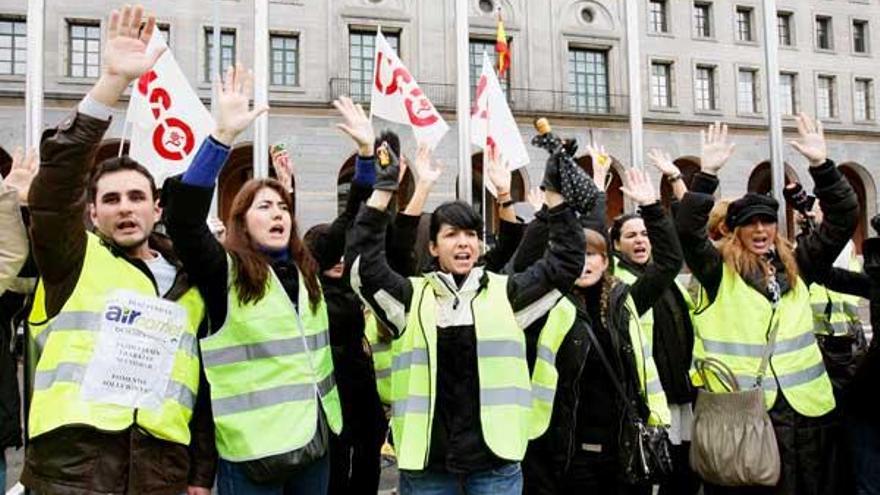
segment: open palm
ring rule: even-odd
[[[415,159],[413,165],[417,178],[421,182],[433,184],[437,181],[442,174],[443,170],[443,164],[439,162],[432,163],[432,154],[431,147],[425,143],[419,143]]]
[[[811,166],[818,166],[823,164],[827,158],[827,153],[826,142],[824,136],[824,130],[821,121],[811,119],[806,113],[800,113],[796,118],[799,139],[791,141],[790,144],[801,154],[810,161]]]
[[[261,114],[268,111],[268,107],[264,106],[250,110],[250,98],[253,78],[251,73],[244,70],[240,63],[234,67],[230,66],[227,70],[222,85],[218,81],[218,98],[217,137],[228,145]]]
[[[30,186],[37,172],[38,168],[36,149],[31,148],[25,157],[21,147],[19,147],[13,152],[11,168],[9,174],[2,180],[5,185],[16,190],[18,194],[19,200],[22,204],[26,204]]]
[[[640,206],[648,205],[657,201],[656,193],[646,172],[632,168],[626,171],[626,185],[620,189],[626,197]]]
[[[146,48],[155,30],[156,21],[154,16],[149,16],[143,27],[143,9],[140,5],[135,7],[125,6],[121,12],[115,10],[111,12],[107,38],[103,54],[102,66],[105,73],[130,81],[139,77],[150,69],[165,50],[158,50],[154,53],[148,55]]]
[[[727,125],[716,122],[708,127],[707,131],[701,131],[701,170],[707,173],[716,174],[722,168],[732,155],[735,147],[734,143],[728,142],[728,129]]]

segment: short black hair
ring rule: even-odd
[[[634,219],[638,219],[642,218],[640,214],[634,212],[620,215],[615,218],[609,231],[610,239],[611,237],[612,242],[616,242],[620,240],[622,229],[625,224],[629,221]]]
[[[437,236],[442,225],[447,224],[455,228],[466,230],[475,230],[480,238],[482,238],[483,222],[481,217],[471,206],[464,202],[460,201],[450,201],[442,204],[436,208],[431,217],[429,232],[429,239],[435,243],[437,240]]]
[[[377,149],[383,142],[387,142],[389,146],[396,156],[400,157],[400,139],[398,135],[393,131],[386,129],[381,132],[381,133],[375,140],[374,145]]]
[[[303,240],[309,250],[313,253],[317,253],[318,243],[319,238],[328,234],[330,230],[330,223],[322,223],[321,224],[317,224],[308,229],[308,230],[303,237]]]
[[[158,190],[155,180],[150,172],[145,167],[135,160],[127,156],[108,158],[96,165],[89,176],[88,195],[88,201],[93,204],[96,200],[97,190],[97,184],[100,178],[107,174],[128,170],[137,172],[146,177],[149,183],[153,201],[158,198]]]

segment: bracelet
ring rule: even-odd
[[[666,178],[669,183],[673,183],[679,180],[682,180],[682,174],[679,172],[674,175],[670,176],[666,176],[668,177]]]
[[[508,208],[513,206],[515,202],[511,199],[500,203],[500,208],[505,209],[503,208]]]

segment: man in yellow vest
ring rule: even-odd
[[[384,237],[389,217],[386,209],[397,184],[396,159],[385,154],[387,166],[379,172],[372,195],[358,217],[350,237],[346,257],[352,286],[394,335],[390,393],[393,413],[392,428],[400,473],[401,495],[426,493],[521,494],[522,478],[519,462],[524,456],[529,434],[532,395],[522,329],[548,312],[582,272],[584,236],[574,215],[560,195],[560,174],[549,166],[547,200],[550,210],[550,246],[545,257],[525,272],[504,278],[478,266],[482,221],[469,204],[453,201],[439,206],[431,216],[429,251],[435,268],[419,277],[404,278],[389,268],[384,251]],[[489,170],[502,207],[509,208],[510,175],[502,170]]]
[[[160,54],[147,55],[145,49],[155,29],[155,17],[145,16],[142,7],[128,7],[111,13],[99,79],[75,110],[45,136],[41,146],[41,166],[30,190],[32,248],[41,276],[29,322],[29,335],[37,358],[28,428],[29,443],[21,482],[42,494],[178,494],[203,495],[211,492],[216,459],[209,413],[203,406],[197,334],[204,312],[202,300],[181,271],[168,242],[152,232],[161,215],[155,182],[146,168],[126,156],[101,161],[91,172],[100,141],[110,124],[113,108],[128,85],[152,67]],[[95,229],[93,234],[82,224],[86,212]]]

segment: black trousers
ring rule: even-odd
[[[568,495],[573,494],[594,495],[652,495],[652,486],[631,486],[620,481],[618,475],[618,461],[615,453],[597,453],[580,451],[575,454],[567,471],[560,475],[554,466],[550,455],[530,446],[522,465],[524,481],[523,495]]]
[[[854,493],[852,470],[842,469],[848,459],[842,446],[845,434],[840,424],[838,413],[834,411],[824,416],[812,418],[801,415],[794,410],[781,393],[778,393],[776,402],[769,413],[773,424],[779,448],[782,468],[780,482],[774,487],[720,487],[706,483],[704,489],[705,495],[849,495]]]
[[[673,471],[669,478],[660,485],[659,495],[695,495],[698,493],[702,483],[699,477],[690,469],[689,454],[690,442],[684,442],[680,445],[672,445],[671,453],[673,464]]]

